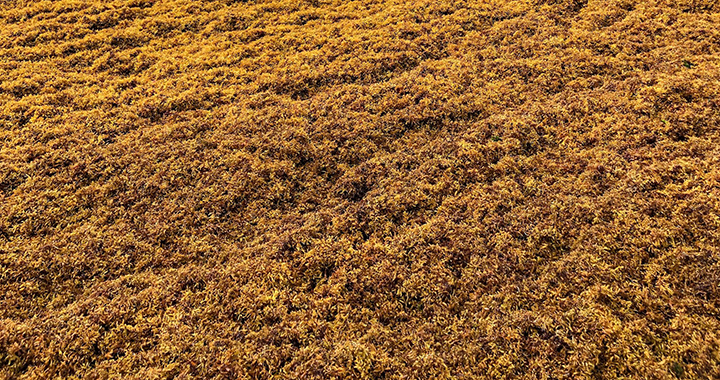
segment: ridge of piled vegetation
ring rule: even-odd
[[[720,378],[720,2],[709,0],[363,0],[359,1],[13,0],[0,3],[0,379],[56,378],[406,379],[703,379]]]

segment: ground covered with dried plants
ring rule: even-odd
[[[272,1],[108,0],[0,1],[0,379],[198,378],[211,379],[720,379],[720,2],[715,0],[284,0]]]

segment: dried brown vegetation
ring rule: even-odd
[[[711,0],[411,0],[363,1],[7,0],[0,3],[0,378],[255,378],[259,379],[384,378],[531,379],[720,378],[720,2]]]

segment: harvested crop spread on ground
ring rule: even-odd
[[[170,1],[10,0],[0,6],[0,378],[397,379],[720,379],[720,2],[709,0],[392,0]]]

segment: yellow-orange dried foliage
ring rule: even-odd
[[[711,0],[311,0],[307,1],[71,0],[49,1],[7,0],[0,2],[0,378],[405,379],[720,379],[720,2]]]

